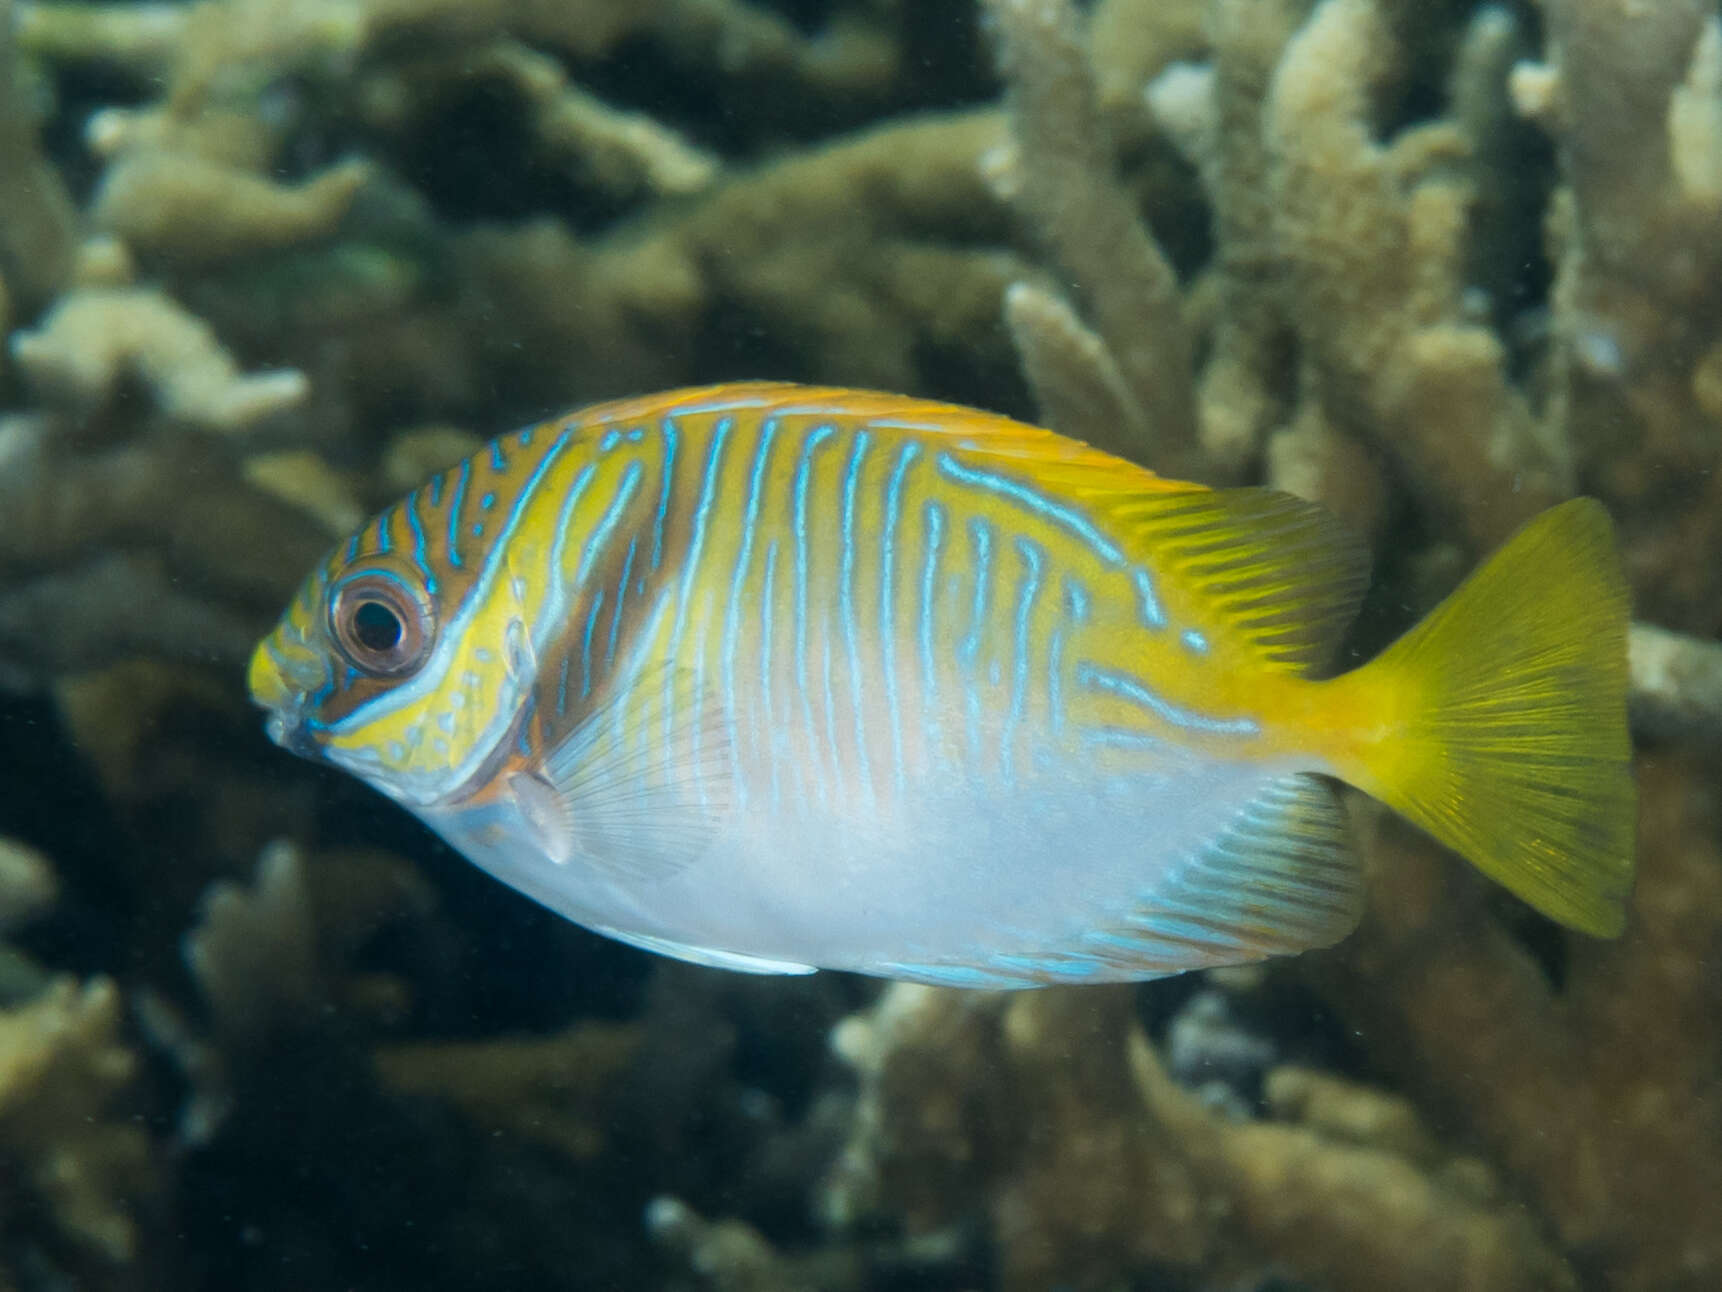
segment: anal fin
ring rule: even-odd
[[[1138,970],[1145,977],[1245,962],[1332,945],[1355,928],[1364,907],[1360,868],[1351,845],[1346,818],[1331,786],[1317,776],[1294,774],[1272,781],[1245,806],[1219,835],[1172,868],[1121,924],[1087,933],[1083,943],[1114,966]]]
[[[1346,818],[1330,784],[1316,776],[1294,773],[1268,782],[1216,836],[1166,868],[1148,891],[1110,905],[1122,914],[1048,945],[991,949],[970,958],[878,965],[875,972],[938,985],[995,988],[1153,979],[1191,970],[1248,962],[1330,945],[1354,929],[1362,911],[1361,873],[1350,843]]]
[[[592,926],[594,931],[639,948],[701,966],[762,975],[803,975],[816,972],[816,966],[697,946],[651,935],[629,932],[602,926]]]

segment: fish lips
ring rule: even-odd
[[[322,747],[312,734],[308,723],[298,706],[272,710],[266,719],[265,730],[271,740],[279,746],[299,756],[319,761],[322,756]]]

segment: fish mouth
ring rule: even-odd
[[[291,708],[278,708],[271,711],[265,720],[265,730],[270,739],[278,746],[296,755],[310,759],[321,759],[322,748],[311,734],[302,713],[295,706]]]
[[[326,670],[313,658],[302,652],[281,649],[278,633],[258,643],[248,667],[247,683],[252,701],[266,712],[265,729],[270,739],[278,746],[302,757],[321,759],[323,750],[311,731],[313,725],[304,713],[310,686],[320,685],[326,677]]]

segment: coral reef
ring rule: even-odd
[[[1096,331],[1081,348],[1112,399],[1078,424],[1066,421],[1061,428],[1134,456],[1149,457],[1175,473],[1195,432],[1189,379],[1191,359],[1175,272],[1144,225],[1127,191],[1114,177],[1113,153],[1099,113],[1099,97],[1072,6],[1039,0],[995,0],[987,6],[999,29],[1000,70],[1011,91],[1013,148],[993,164],[994,184],[1010,198],[1049,247],[1059,270],[1078,287],[1095,319]],[[1084,332],[1074,314],[1047,297],[1039,307],[1019,287],[1009,314],[1012,331],[1037,390],[1053,390],[1074,348],[1056,338]],[[1071,398],[1052,396],[1058,412],[1073,411]]]
[[[0,1288],[1248,1288],[1710,1289],[1722,1282],[1722,853],[1722,564],[1722,22],[1711,0],[412,0],[0,0],[0,1005]],[[592,398],[755,375],[932,393],[1034,417],[1171,473],[1214,483],[1269,483],[1327,503],[1371,541],[1380,576],[1346,656],[1359,659],[1432,604],[1526,516],[1576,491],[1600,495],[1616,517],[1635,597],[1632,714],[1643,792],[1639,881],[1626,937],[1609,945],[1564,935],[1359,801],[1371,908],[1356,936],[1325,954],[1123,990],[965,995],[840,978],[758,981],[662,962],[596,939],[500,891],[359,785],[283,758],[260,735],[240,677],[249,646],[327,543],[489,434]]]
[[[152,1196],[160,1193],[164,1164],[153,1156],[145,1128],[111,1107],[135,1076],[138,1058],[119,1035],[122,997],[114,981],[99,977],[81,985],[64,976],[53,981],[27,1003],[0,1011],[0,1156],[5,1162],[3,1199],[8,1232],[6,1263],[0,1263],[0,1278],[19,1282],[27,1271],[6,1267],[16,1257],[44,1266],[86,1270],[86,1277],[132,1284],[141,1271],[129,1268],[140,1256],[139,1222]],[[43,1230],[18,1232],[18,1221],[31,1214],[28,1198],[51,1219]]]
[[[1593,462],[1594,487],[1620,510],[1646,610],[1672,626],[1714,631],[1715,573],[1688,555],[1714,542],[1717,511],[1712,493],[1718,443],[1717,365],[1722,359],[1716,291],[1722,199],[1715,162],[1722,150],[1722,19],[1702,0],[1680,0],[1641,11],[1631,6],[1552,0],[1547,7],[1549,46],[1544,62],[1518,67],[1512,85],[1520,108],[1548,130],[1560,147],[1562,184],[1552,222],[1560,256],[1552,292],[1556,337],[1551,377],[1551,413],[1576,448]]]
[[[1331,1289],[1516,1289],[1576,1287],[1572,1274],[1482,1162],[1449,1156],[1402,1099],[1293,1067],[1277,1067],[1266,1080],[1266,1118],[1236,1121],[1215,1115],[1171,1079],[1134,1016],[1130,993],[1106,990],[961,996],[898,984],[868,1014],[845,1021],[836,1043],[861,1074],[862,1096],[853,1139],[832,1182],[827,1206],[848,1217],[886,1209],[918,1227],[948,1222],[957,1209],[984,1207],[998,1237],[1001,1287],[1029,1289],[1064,1283],[1097,1287],[1122,1268],[1198,1275],[1235,1286],[1274,1270]]]

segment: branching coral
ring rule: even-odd
[[[1712,748],[1722,743],[1722,645],[1677,634],[1648,625],[1634,625],[1630,641],[1633,714],[1636,728],[1653,740],[1689,740]]]
[[[10,284],[2,290],[16,299],[18,313],[28,314],[51,298],[70,272],[76,237],[76,213],[63,180],[41,152],[38,139],[38,113],[30,103],[16,46],[13,0],[0,0],[0,175],[6,178],[0,185],[0,285]],[[0,309],[0,331],[4,328],[6,311]]]
[[[1200,170],[1214,212],[1218,309],[1210,355],[1200,377],[1199,402],[1203,446],[1214,461],[1234,468],[1248,462],[1274,424],[1284,416],[1287,399],[1286,379],[1291,359],[1290,301],[1278,277],[1268,150],[1262,127],[1262,111],[1273,73],[1305,6],[1293,0],[1265,4],[1242,0],[1219,0],[1208,7],[1207,24],[1213,47],[1210,80],[1186,89],[1207,93],[1210,101],[1185,108],[1208,117],[1188,147]],[[1152,99],[1163,116],[1167,108],[1163,82]]]
[[[45,1202],[63,1239],[85,1258],[120,1265],[137,1252],[139,1211],[162,1184],[144,1128],[116,1113],[111,1107],[133,1079],[137,1061],[120,1037],[121,1013],[119,992],[112,980],[96,979],[82,985],[62,978],[32,1002],[0,1013],[0,1156],[6,1163],[0,1201],[17,1189],[32,1191]],[[8,1212],[21,1202],[14,1193]]]
[[[1334,423],[1373,440],[1397,464],[1423,503],[1482,547],[1495,545],[1528,516],[1570,490],[1569,467],[1539,428],[1526,398],[1508,384],[1503,347],[1493,333],[1464,315],[1465,213],[1471,197],[1461,169],[1468,145],[1458,130],[1440,123],[1409,132],[1385,147],[1375,144],[1367,106],[1372,85],[1393,63],[1390,35],[1372,0],[1325,0],[1289,44],[1274,76],[1265,116],[1275,244],[1297,304],[1295,319],[1306,379]]]
[[[1013,152],[995,162],[995,180],[1047,242],[1061,270],[1073,280],[1095,320],[1096,332],[1073,346],[1060,338],[1071,334],[1075,316],[1026,304],[1021,292],[1011,313],[1013,333],[1051,412],[1085,419],[1062,429],[1130,453],[1151,456],[1172,471],[1195,437],[1190,385],[1192,364],[1175,273],[1142,223],[1126,191],[1113,177],[1114,160],[1103,128],[1076,12],[1066,0],[991,0],[988,8],[998,25],[1001,69],[1012,92]],[[1052,374],[1079,354],[1095,373],[1087,399],[1077,400],[1054,387]],[[1087,407],[1102,393],[1110,407]]]
[[[15,572],[0,596],[0,661],[18,677],[36,679],[141,653],[241,660],[254,627],[300,575],[283,566],[283,551],[307,566],[329,540],[319,526],[300,511],[244,484],[226,453],[202,440],[176,436],[87,452],[72,442],[63,425],[42,418],[0,420],[0,510],[12,519],[0,537],[0,558]]]
[[[440,63],[415,62],[374,77],[365,97],[371,120],[398,130],[406,128],[414,117],[437,110],[442,101],[465,86],[494,80],[520,96],[527,106],[535,152],[545,164],[569,168],[614,200],[629,200],[645,195],[682,195],[698,191],[716,179],[720,165],[717,157],[646,115],[618,110],[572,82],[554,57],[511,38],[498,38],[477,50],[455,49]]]
[[[299,1030],[326,1001],[326,989],[317,955],[316,931],[301,856],[288,844],[275,844],[259,860],[254,887],[248,890],[232,883],[216,883],[207,894],[199,924],[186,938],[185,951],[188,964],[200,985],[216,1027],[242,1044],[255,1044],[258,1038]]]
[[[14,840],[0,839],[0,935],[21,926],[53,905],[58,895],[58,884],[52,866],[39,852]]]
[[[863,1093],[854,1139],[832,1182],[828,1205],[846,1217],[886,1209],[920,1228],[947,1222],[966,1207],[982,1206],[997,1231],[1004,1287],[1091,1286],[1127,1271],[1200,1271],[1204,1277],[1237,1280],[1273,1268],[1333,1289],[1545,1289],[1575,1286],[1570,1272],[1480,1164],[1447,1157],[1404,1102],[1327,1078],[1282,1068],[1269,1079],[1270,1121],[1232,1123],[1171,1082],[1134,1019],[1128,991],[1047,992],[1000,997],[896,986],[870,1012],[845,1022],[836,1044],[861,1073]]]
[[[1722,425],[1722,303],[1716,287],[1722,266],[1722,190],[1716,183],[1716,157],[1722,154],[1722,19],[1702,0],[1676,0],[1653,6],[1549,0],[1550,61],[1520,68],[1514,81],[1520,107],[1550,131],[1560,145],[1565,188],[1557,212],[1553,412],[1589,465],[1596,486],[1621,510],[1628,533],[1628,554],[1647,609],[1667,624],[1711,631],[1717,626],[1718,577],[1713,563],[1692,561],[1689,553],[1716,545],[1718,430]]]
[[[1559,986],[1490,914],[1485,896],[1450,860],[1399,826],[1383,827],[1368,850],[1375,900],[1360,934],[1317,969],[1325,992],[1345,1010],[1412,1090],[1489,1149],[1519,1189],[1533,1198],[1588,1273],[1620,1288],[1702,1288],[1714,1285],[1722,1271],[1713,1200],[1722,1194],[1722,1062],[1713,1043],[1722,989],[1714,964],[1722,939],[1722,858],[1715,839],[1716,804],[1706,776],[1680,758],[1641,760],[1641,853],[1631,935],[1618,944],[1568,947]]]
[[[1248,466],[1271,429],[1301,399],[1302,441],[1280,454],[1362,463],[1345,439],[1368,440],[1397,467],[1425,505],[1484,548],[1572,487],[1564,440],[1508,381],[1506,352],[1494,333],[1466,313],[1468,156],[1488,139],[1468,140],[1461,125],[1421,126],[1384,147],[1376,142],[1369,97],[1394,66],[1393,34],[1371,0],[1329,0],[1298,27],[1304,6],[1212,4],[1207,15],[1212,67],[1172,66],[1147,91],[1156,118],[1196,163],[1213,206],[1219,246],[1212,290],[1219,309],[1209,360],[1199,376],[1192,370],[1184,304],[1167,263],[1111,174],[1114,161],[1097,119],[1074,11],[1051,2],[995,5],[1018,145],[1003,181],[1090,302],[1098,324],[1092,334],[1036,287],[1017,290],[1006,312],[1047,415],[1092,439],[1147,455],[1162,470],[1232,477]],[[1490,45],[1480,36],[1470,66],[1487,63]],[[1469,104],[1485,99],[1476,74],[1466,83]],[[1368,520],[1373,507],[1360,502],[1349,508]]]
[[[11,352],[45,404],[86,416],[101,410],[127,378],[139,378],[152,390],[163,412],[174,420],[206,429],[233,430],[301,401],[307,392],[303,375],[295,371],[241,375],[230,355],[222,349],[208,327],[158,291],[138,288],[87,289],[70,292],[54,307],[39,330],[14,335]]]
[[[134,652],[241,657],[255,625],[232,599],[267,607],[290,583],[290,574],[276,567],[273,549],[283,542],[309,560],[325,540],[309,517],[240,481],[239,462],[212,437],[249,428],[306,398],[306,377],[293,369],[245,375],[205,324],[159,290],[130,286],[88,287],[66,292],[35,329],[12,334],[10,351],[49,414],[0,418],[0,504],[10,518],[0,556],[14,574],[0,596],[0,663],[18,680],[102,664]],[[126,425],[128,397],[140,386],[150,393],[159,425],[119,445],[94,444],[109,427]],[[95,264],[111,251],[96,242],[86,260]]]
[[[605,1124],[618,1081],[625,1075],[641,1041],[637,1025],[584,1022],[556,1036],[488,1040],[476,1042],[425,1042],[382,1047],[374,1056],[382,1086],[401,1095],[449,1100],[485,1134],[509,1133],[529,1142],[545,1144],[578,1161],[596,1157],[606,1145]]]
[[[798,1259],[780,1252],[754,1228],[738,1220],[708,1220],[677,1199],[667,1197],[654,1200],[647,1212],[646,1224],[654,1240],[674,1253],[714,1292],[843,1292],[869,1287],[865,1262],[852,1250],[841,1246]]]
[[[138,1064],[124,1038],[120,991],[111,979],[99,977],[80,983],[68,975],[49,976],[21,953],[0,942],[0,1286],[13,1286],[12,1279],[45,1277],[51,1269],[64,1278],[109,1279],[139,1257],[143,1242],[139,1227],[159,1200],[166,1176],[142,1126],[125,1114]],[[0,841],[0,935],[9,934],[48,914],[61,888],[53,866],[37,851],[10,839]],[[48,1222],[34,1233],[28,1219],[37,1214]]]
[[[284,185],[264,176],[189,153],[151,148],[131,151],[107,170],[91,214],[95,225],[121,238],[141,255],[193,263],[215,263],[251,254],[318,241],[335,233],[368,175],[368,168],[358,161],[333,167],[299,185]]]
[[[993,323],[1005,287],[1023,268],[1011,255],[973,243],[1002,224],[998,210],[979,177],[979,159],[1001,139],[1001,122],[991,113],[898,124],[737,177],[697,205],[649,228],[584,244],[553,224],[471,235],[461,247],[474,283],[473,310],[482,317],[507,319],[516,351],[496,356],[513,378],[537,386],[556,371],[557,357],[575,353],[621,387],[646,385],[664,371],[665,356],[701,343],[717,319],[727,319],[725,334],[761,327],[777,334],[791,371],[828,371],[842,363],[855,383],[897,390],[918,384],[924,354],[962,348]]]
[[[315,875],[301,848],[278,839],[262,850],[251,885],[217,879],[201,894],[196,922],[183,939],[183,957],[197,987],[206,1024],[201,1027],[159,993],[146,993],[142,1003],[145,1022],[158,1047],[168,1052],[188,1080],[190,1091],[176,1118],[180,1138],[200,1146],[214,1137],[245,1091],[264,1078],[277,1056],[341,1018],[346,1027],[393,1017],[410,1005],[410,988],[387,975],[361,973],[352,962],[363,945],[396,920],[426,917],[432,904],[419,878],[391,858],[362,854],[319,859]],[[402,1088],[425,1083],[424,1068],[409,1056],[400,1067]],[[332,1031],[322,1031],[322,1042],[334,1041]]]

